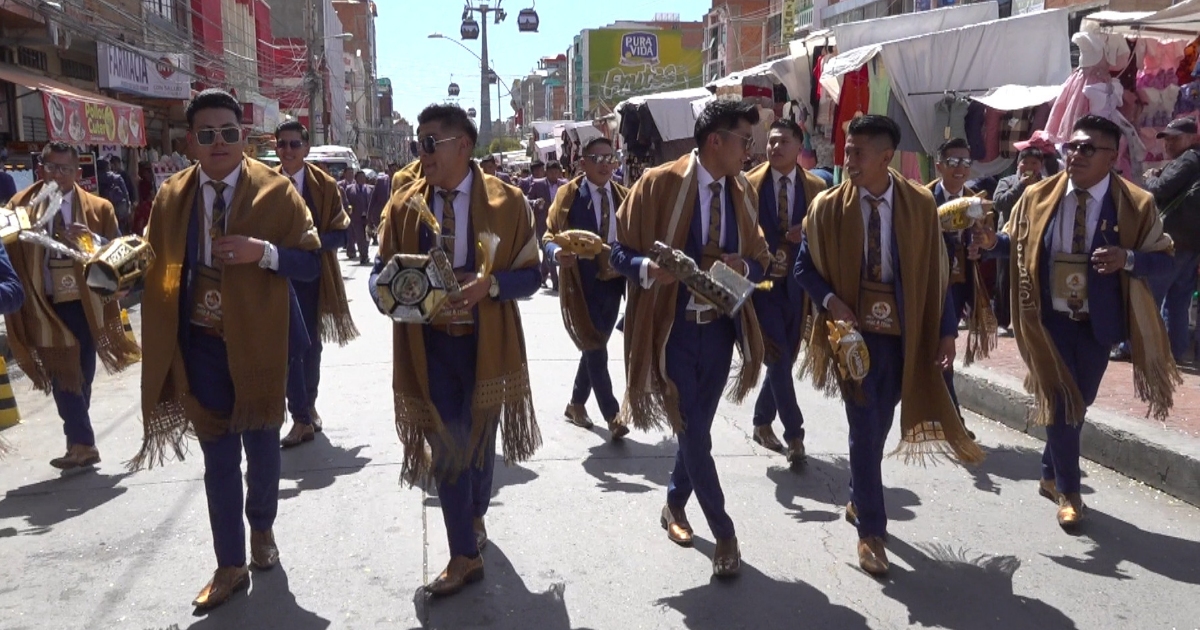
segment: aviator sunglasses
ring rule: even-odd
[[[616,164],[618,161],[617,156],[610,154],[606,155],[590,154],[583,157],[595,164]]]
[[[1116,151],[1116,148],[1104,147],[1098,147],[1093,144],[1085,142],[1068,142],[1063,145],[1064,152],[1069,154],[1076,153],[1084,157],[1092,157],[1098,151]]]
[[[969,158],[949,157],[942,160],[942,163],[951,168],[964,167],[971,167],[974,161],[973,159]]]

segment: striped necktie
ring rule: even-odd
[[[611,205],[609,199],[608,192],[602,187],[598,192],[601,200],[600,205],[600,212],[601,218],[599,227],[600,229],[600,236],[603,241],[607,243],[610,239],[611,219]]]
[[[790,208],[787,189],[790,182],[789,177],[785,176],[779,180],[778,204],[778,219],[781,236],[781,242],[790,227],[789,214]]]
[[[460,192],[457,190],[439,190],[438,194],[443,200],[443,206],[442,219],[441,223],[443,236],[448,236],[450,239],[450,246],[448,250],[452,266],[455,259],[456,238],[456,222],[454,202]]]
[[[721,181],[715,181],[709,184],[712,194],[709,209],[709,221],[707,239],[703,249],[702,262],[701,266],[703,270],[707,271],[715,261],[720,259],[721,253],[721,227],[722,211],[721,196],[723,187]]]
[[[884,200],[867,195],[866,200],[871,209],[867,231],[867,279],[873,282],[883,282],[882,261],[882,222],[879,208]]]
[[[1071,244],[1071,253],[1076,254],[1082,254],[1087,252],[1087,215],[1088,203],[1091,197],[1087,190],[1083,189],[1077,189],[1074,191],[1077,201],[1077,206],[1075,212],[1074,226]]]
[[[212,207],[212,217],[210,229],[210,237],[214,239],[224,236],[226,225],[227,204],[224,195],[227,186],[226,182],[211,180],[207,184],[213,188],[215,194]]]

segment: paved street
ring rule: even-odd
[[[544,446],[530,463],[497,470],[484,581],[449,600],[429,602],[416,593],[446,565],[447,549],[436,497],[398,485],[400,450],[391,419],[391,328],[365,297],[366,266],[343,268],[362,338],[346,348],[327,348],[320,403],[326,429],[315,442],[285,453],[280,511],[275,531],[282,553],[281,567],[254,575],[252,589],[207,616],[195,617],[189,603],[214,569],[198,446],[184,462],[130,475],[122,467],[140,443],[138,370],[97,380],[92,411],[103,461],[96,471],[62,478],[45,463],[62,451],[61,426],[50,400],[15,384],[24,423],[2,434],[20,450],[0,463],[0,627],[7,629],[160,628],[273,628],[297,630],[332,628],[833,628],[1063,629],[1200,627],[1200,510],[1085,461],[1085,485],[1091,518],[1082,536],[1067,536],[1055,525],[1053,505],[1036,495],[1040,442],[979,417],[968,418],[990,456],[978,469],[906,466],[893,459],[885,463],[893,568],[889,579],[879,582],[857,569],[854,530],[841,517],[847,495],[846,426],[841,406],[800,386],[811,463],[798,475],[750,440],[752,399],[740,407],[724,402],[713,433],[718,466],[744,555],[743,575],[729,584],[711,581],[712,538],[695,502],[688,509],[698,537],[695,550],[671,544],[657,522],[675,444],[668,435],[636,433],[622,446],[609,445],[606,430],[583,431],[561,420],[578,357],[562,327],[556,297],[543,294],[521,304]],[[620,387],[620,337],[612,341],[614,380]]]

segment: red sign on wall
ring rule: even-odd
[[[141,107],[116,105],[98,101],[90,101],[42,90],[48,134],[52,140],[77,145],[100,145],[145,146],[145,127],[143,111]]]

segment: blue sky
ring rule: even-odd
[[[436,31],[458,40],[463,3],[455,0],[377,0],[378,16],[376,24],[378,76],[392,79],[395,110],[414,123],[417,115],[424,106],[447,99],[446,90],[452,79],[462,87],[459,102],[464,107],[479,107],[480,69],[477,58],[448,40],[428,39],[429,34]],[[650,20],[657,13],[679,13],[681,21],[699,21],[711,5],[711,0],[542,0],[535,5],[541,22],[538,33],[519,33],[517,26],[517,12],[534,4],[533,0],[503,0],[502,5],[509,16],[501,25],[489,24],[489,54],[496,70],[507,84],[535,70],[538,58],[565,53],[580,30],[602,27],[619,20]],[[508,97],[505,93],[500,114],[505,118],[512,116]],[[479,39],[461,42],[476,53],[480,53]],[[495,89],[492,85],[493,117],[497,117]]]

